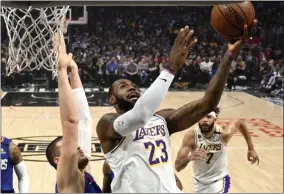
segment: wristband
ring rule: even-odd
[[[171,73],[169,69],[166,69],[162,70],[159,76],[159,78],[166,79],[170,81],[172,81],[174,78],[175,77],[173,73]]]

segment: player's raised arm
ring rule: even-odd
[[[72,60],[72,55],[67,55],[63,36],[59,36],[55,37],[55,44],[59,44],[59,51],[58,74],[58,91],[59,95],[60,115],[62,126],[62,130],[63,134],[60,159],[57,166],[57,183],[59,192],[84,192],[84,178],[78,169],[78,126],[79,120],[78,107],[76,104],[75,99],[72,93],[72,89],[69,83],[67,72],[67,68],[69,67]]]
[[[187,129],[193,125],[206,115],[212,111],[216,108],[221,98],[227,79],[232,60],[239,52],[246,39],[250,38],[248,37],[247,27],[245,24],[244,29],[244,35],[239,40],[234,43],[229,43],[228,46],[227,52],[225,53],[216,73],[210,82],[203,98],[200,99],[187,104],[181,107],[176,110],[170,111],[164,110],[166,111],[161,111],[157,113],[166,118],[170,132],[173,133]]]
[[[239,130],[242,134],[244,137],[248,147],[248,151],[247,158],[252,164],[256,162],[259,164],[259,158],[254,148],[254,147],[251,136],[247,127],[243,119],[237,119],[233,121],[223,130],[222,129],[222,133],[221,133],[223,141],[226,143],[230,142],[229,141],[235,133]]]
[[[112,114],[103,116],[98,124],[97,128],[97,132],[101,140],[103,139],[103,135],[101,135],[100,130],[104,131],[110,127],[112,131],[116,131],[116,134],[120,136],[125,136],[131,132],[145,125],[154,114],[157,110],[165,96],[173,80],[175,74],[178,70],[184,63],[189,51],[195,44],[198,40],[192,40],[191,37],[194,31],[189,31],[188,26],[186,26],[185,29],[181,29],[176,39],[170,54],[170,59],[168,65],[165,70],[162,71],[159,76],[154,82],[146,91],[137,101],[132,109],[116,117]],[[127,89],[128,92],[131,91],[135,92],[138,89],[133,85],[129,85]],[[110,97],[110,103],[115,104],[114,98]],[[124,89],[125,85],[121,84],[117,89]]]
[[[91,156],[91,149],[92,127],[92,122],[90,110],[87,99],[85,93],[78,71],[78,67],[74,60],[72,60],[70,66],[69,73],[70,83],[72,88],[73,96],[75,97],[75,101],[78,107],[79,116],[78,133],[78,144],[81,149],[86,157],[90,160]],[[88,171],[90,170],[88,167]]]
[[[27,170],[27,168],[23,160],[19,147],[12,142],[9,144],[9,148],[10,156],[11,160],[14,166],[15,172],[18,178],[18,185],[19,193],[27,193],[29,192],[30,182]]]

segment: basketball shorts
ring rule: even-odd
[[[223,178],[212,182],[213,183],[202,183],[196,179],[194,179],[194,189],[196,193],[228,193],[230,186],[230,179],[229,175],[228,175]]]

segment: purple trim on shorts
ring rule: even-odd
[[[230,182],[231,184],[230,180],[230,176],[228,175],[223,178],[225,179],[224,182],[225,180],[224,193],[228,193],[230,186]]]

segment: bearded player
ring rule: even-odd
[[[58,80],[59,103],[60,107],[60,113],[63,136],[57,138],[50,143],[46,151],[46,156],[49,162],[57,171],[55,191],[61,193],[65,192],[72,193],[101,193],[101,190],[90,173],[89,162],[91,155],[92,120],[87,100],[78,72],[78,68],[76,64],[72,59],[72,54],[67,55],[63,36],[56,36],[54,42],[57,46],[59,44]],[[70,83],[69,84],[67,69],[69,70]]]
[[[172,166],[171,153],[170,135],[177,132],[184,130],[190,127],[217,107],[225,85],[232,60],[239,52],[244,42],[244,40],[248,38],[247,27],[244,27],[244,36],[239,39],[234,43],[228,45],[228,49],[215,75],[211,80],[204,96],[200,99],[185,105],[175,110],[171,109],[162,110],[156,113],[172,82],[175,74],[184,63],[191,49],[197,41],[191,39],[193,33],[187,26],[180,30],[171,51],[168,64],[151,86],[150,86],[141,97],[139,90],[135,84],[128,80],[123,79],[115,82],[111,87],[109,91],[109,100],[115,109],[117,113],[109,113],[103,116],[99,121],[97,127],[97,133],[100,140],[105,157],[115,175],[111,185],[112,192],[136,192],[141,193],[152,192],[156,193],[175,192],[181,192],[176,185],[174,170]]]
[[[198,122],[198,127],[193,130],[189,130],[183,140],[182,146],[179,151],[175,163],[175,167],[178,172],[185,168],[189,162],[193,161],[194,179],[194,188],[196,193],[227,193],[230,187],[230,179],[228,170],[227,151],[227,144],[234,134],[239,130],[243,135],[248,146],[247,159],[252,163],[259,163],[259,159],[253,145],[252,140],[247,127],[243,120],[239,119],[233,121],[226,127],[224,129],[216,124],[217,119],[219,112],[218,108],[216,111],[213,111]]]

